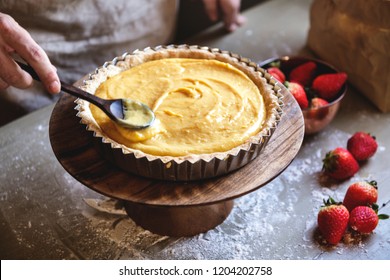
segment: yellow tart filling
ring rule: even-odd
[[[206,154],[218,152],[225,152],[242,144],[261,130],[265,117],[265,107],[263,98],[259,89],[247,75],[232,65],[215,60],[182,58],[166,58],[143,63],[109,78],[97,88],[95,95],[107,99],[128,98],[142,102],[149,106],[154,111],[156,119],[151,127],[140,130],[132,130],[121,127],[111,120],[97,107],[90,105],[92,114],[102,131],[111,139],[130,148],[143,151],[144,153],[159,156],[184,156],[194,154]]]

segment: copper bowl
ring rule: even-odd
[[[308,135],[316,133],[323,129],[333,120],[339,109],[341,102],[347,91],[347,84],[345,83],[337,95],[337,97],[325,106],[318,108],[308,108],[302,110],[304,118],[305,128],[305,134]],[[323,61],[317,59],[306,57],[298,57],[300,56],[292,57],[288,56],[284,56],[279,58],[271,58],[259,63],[260,67],[265,69],[270,68],[272,64],[276,62],[280,62],[280,68],[286,76],[287,80],[291,70],[300,65],[306,62],[312,61],[317,64],[316,76],[321,74],[334,73],[341,72],[331,65]]]

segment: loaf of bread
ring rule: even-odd
[[[390,112],[390,0],[314,0],[311,7],[310,16],[310,27],[308,37],[308,45],[319,57],[332,64],[340,70],[347,72],[349,77],[348,81],[363,94],[368,98],[383,112]]]

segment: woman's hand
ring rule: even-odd
[[[231,32],[235,30],[240,26],[245,23],[245,19],[240,13],[240,8],[241,0],[203,0],[206,12],[209,18],[213,21],[218,20],[218,16],[220,11],[222,14],[222,18],[224,25],[227,30]]]
[[[0,13],[0,89],[4,89],[9,86],[13,86],[22,89],[30,87],[32,83],[32,77],[26,72],[21,69],[15,62],[12,57],[13,54],[17,54],[27,62],[36,71],[42,82],[48,91],[53,94],[60,92],[60,81],[55,68],[50,62],[48,56],[44,51],[31,37],[29,33],[16,22],[13,18],[6,14]]]

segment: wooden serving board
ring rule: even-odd
[[[239,170],[222,177],[200,181],[188,182],[168,182],[144,178],[125,172],[108,162],[100,155],[90,132],[86,131],[85,127],[80,124],[80,119],[76,116],[75,103],[75,98],[65,94],[58,101],[52,113],[49,132],[50,139],[53,150],[58,160],[71,175],[86,186],[98,192],[111,197],[127,201],[146,205],[165,206],[191,206],[211,204],[236,198],[259,188],[280,174],[292,161],[300,149],[304,135],[304,122],[301,111],[291,94],[284,88],[282,88],[285,104],[282,118],[274,134],[261,154],[254,160]]]

